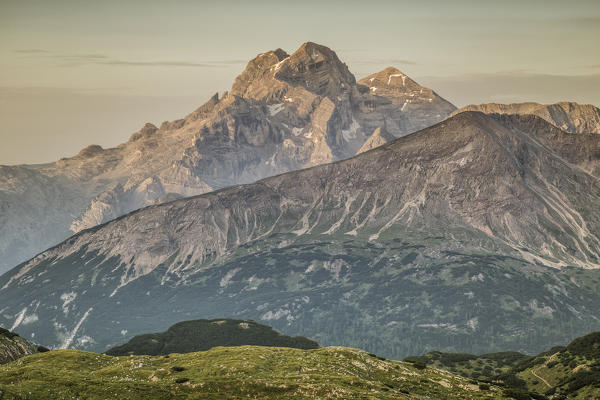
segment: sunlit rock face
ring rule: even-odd
[[[258,55],[235,80],[230,92],[221,96],[215,95],[205,104],[184,118],[156,126],[147,124],[128,141],[115,148],[105,149],[95,145],[85,148],[76,156],[41,166],[0,167],[0,273],[62,240],[71,234],[103,223],[139,208],[242,183],[249,183],[265,177],[350,157],[355,154],[376,128],[384,126],[395,138],[440,121],[456,109],[428,89],[419,86],[408,78],[398,78],[398,71],[390,68],[375,75],[378,79],[369,85],[385,84],[377,93],[360,83],[330,48],[307,42],[291,55],[280,49]]]

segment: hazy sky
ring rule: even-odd
[[[105,147],[120,144],[147,121],[155,123],[183,117],[217,92],[228,91],[235,77],[255,54],[280,47],[290,53],[309,40],[333,48],[357,78],[393,65],[458,106],[470,103],[535,101],[546,103],[567,100],[600,105],[600,0],[408,1],[247,0],[239,1],[172,1],[0,0],[0,164],[45,162],[72,155],[93,142]]]

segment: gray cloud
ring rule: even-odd
[[[12,51],[15,53],[32,55],[49,54],[53,52],[47,50],[41,49],[17,49]]]
[[[405,59],[397,59],[393,58],[391,59],[369,60],[353,60],[351,64],[364,65],[418,65],[418,63],[414,61]]]
[[[55,60],[61,63],[58,65],[64,67],[69,67],[85,65],[129,66],[162,67],[160,66],[181,67],[217,68],[232,65],[245,64],[244,60],[224,60],[197,62],[191,61],[153,60],[125,60],[113,58],[104,54],[91,54],[63,53],[40,49],[17,49],[12,51],[21,55],[21,58],[30,58]]]

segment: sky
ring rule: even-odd
[[[0,0],[0,164],[42,163],[73,155],[89,144],[116,146],[149,121],[155,124],[184,117],[216,93],[228,90],[247,62],[261,52],[281,48],[291,53],[308,40],[331,47],[358,79],[392,65],[460,107],[472,103],[534,101],[544,103],[572,101],[600,106],[600,0],[506,0],[502,1],[472,0],[371,1],[283,0],[204,1],[112,0]]]

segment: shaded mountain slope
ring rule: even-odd
[[[135,354],[136,355],[166,355],[172,353],[186,353],[204,351],[219,346],[238,346],[247,345],[281,347],[289,347],[303,349],[312,349],[320,347],[315,341],[302,337],[292,337],[284,335],[267,326],[259,324],[253,321],[225,319],[215,319],[213,320],[198,320],[181,322],[171,326],[166,332],[140,335],[133,338],[127,343],[108,350],[106,354],[116,356]]]
[[[332,50],[314,43],[306,43],[290,55],[280,49],[258,55],[236,79],[229,93],[216,94],[203,105],[182,119],[163,123],[158,127],[148,123],[126,142],[114,148],[106,149],[93,145],[82,150],[78,155],[41,166],[0,167],[0,273],[74,233],[103,223],[139,208],[236,184],[252,182],[265,177],[349,157],[355,154],[371,132],[383,124],[396,136],[401,136],[442,120],[456,108],[436,97],[433,103],[425,101],[418,108],[401,110],[395,94],[372,94],[367,87],[357,84],[353,75]],[[423,96],[431,96],[431,90],[423,88]],[[415,101],[420,95],[410,92]],[[410,84],[414,92],[417,84]]]
[[[336,343],[364,348],[393,358],[433,350],[480,352],[505,350],[538,351],[574,336],[600,328],[600,272],[598,262],[600,222],[598,178],[590,172],[599,159],[579,154],[580,140],[600,140],[600,136],[568,135],[535,116],[500,116],[467,111],[441,123],[345,161],[315,167],[158,206],[152,206],[74,236],[0,277],[0,303],[7,305],[0,322],[13,325],[17,315],[37,315],[39,320],[17,328],[56,346],[105,350],[124,340],[114,335],[114,324],[127,332],[125,338],[143,332],[163,330],[179,320],[225,316],[263,321],[290,334],[308,336],[325,345]]]

